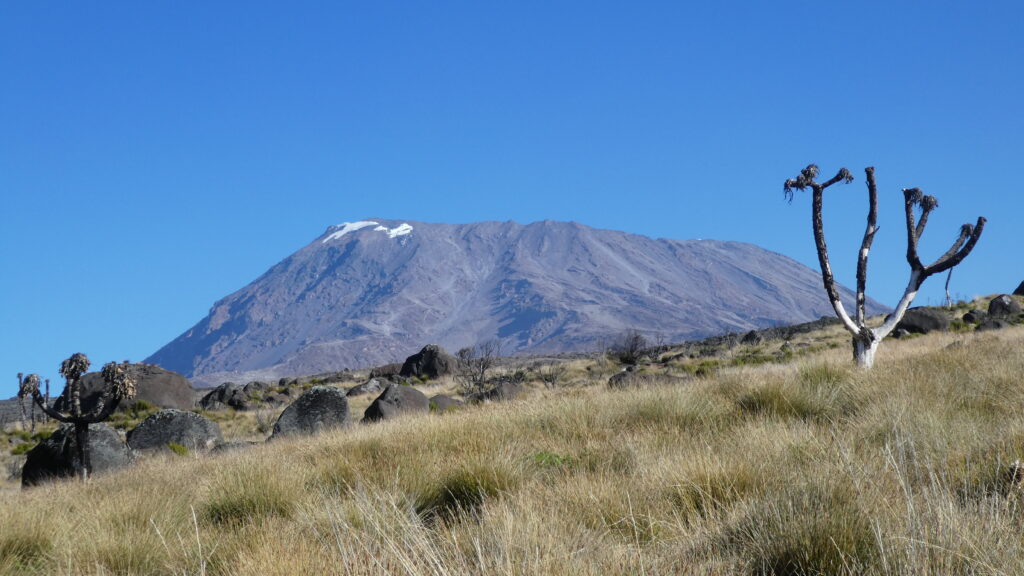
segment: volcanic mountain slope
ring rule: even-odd
[[[487,222],[459,225],[381,220],[368,220],[335,226],[240,290],[215,303],[207,317],[145,360],[187,375],[197,384],[211,384],[230,378],[254,377],[267,378],[368,366],[401,360],[427,343],[440,343],[451,350],[498,337],[503,354],[585,351],[631,327],[671,342],[721,333],[810,320],[833,313],[822,291],[820,274],[788,258],[749,244],[708,240],[677,241],[591,228],[580,224],[546,221],[523,225],[512,222]],[[868,302],[872,313],[884,310],[878,303]]]

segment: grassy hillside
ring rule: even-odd
[[[1012,465],[1024,452],[1024,326],[994,332],[932,335],[883,343],[875,370],[861,373],[852,366],[847,339],[836,329],[812,336],[794,357],[771,356],[768,345],[742,347],[709,370],[693,369],[702,360],[680,359],[650,368],[680,376],[700,372],[682,383],[614,391],[601,384],[613,366],[576,361],[569,386],[551,390],[537,384],[525,399],[349,429],[317,438],[281,441],[215,457],[171,456],[150,459],[127,471],[80,484],[66,481],[27,491],[6,490],[0,499],[0,573],[11,574],[736,574],[1024,574],[1024,494]]]

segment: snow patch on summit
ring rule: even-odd
[[[378,226],[373,230],[386,232],[390,238],[406,235],[412,232],[413,227],[406,223],[404,223],[395,228],[389,229],[383,226]]]
[[[390,239],[410,234],[414,229],[411,225],[404,223],[394,228],[388,228],[373,221],[361,221],[357,222],[345,222],[337,226],[341,228],[335,231],[322,240],[322,244],[334,240],[339,239],[349,233],[371,226],[376,226],[373,230],[387,233]]]
[[[347,234],[369,226],[373,226],[378,224],[377,222],[367,221],[361,221],[352,223],[348,222],[345,222],[339,225],[341,229],[334,232],[325,238],[322,243],[341,238]]]

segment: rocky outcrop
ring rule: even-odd
[[[1013,295],[1018,296],[1024,296],[1024,281],[1022,281],[1020,285],[1014,290]]]
[[[910,333],[925,334],[936,331],[945,331],[949,329],[951,321],[948,315],[942,311],[931,308],[921,307],[908,309],[904,316],[897,325],[897,328],[905,330]]]
[[[345,427],[350,423],[349,406],[344,390],[331,386],[316,386],[311,388],[284,410],[274,426],[271,438],[276,438],[295,435],[313,435],[327,430]]]
[[[372,378],[364,383],[352,387],[347,390],[347,395],[349,397],[367,394],[379,394],[382,390],[389,382],[379,378]]]
[[[628,369],[614,375],[608,379],[608,387],[615,389],[635,388],[649,386],[660,385],[677,384],[684,381],[683,379],[663,374],[649,373],[634,369],[632,370]]]
[[[429,398],[429,411],[436,413],[444,413],[460,409],[464,406],[463,402],[459,400],[443,394],[438,394]]]
[[[54,479],[73,477],[78,463],[77,446],[73,425],[62,425],[47,439],[41,442],[27,454],[27,458],[22,471],[22,487],[29,487]],[[100,474],[122,468],[132,463],[130,450],[114,429],[104,424],[91,424],[89,428],[89,449],[92,474]]]
[[[158,407],[185,410],[193,409],[193,396],[194,392],[188,379],[180,374],[166,370],[156,365],[141,363],[137,363],[129,365],[129,373],[135,378],[137,394],[133,401],[144,401]],[[84,375],[81,380],[81,404],[83,411],[93,411],[105,385],[101,373],[93,372]],[[54,403],[56,410],[64,411],[68,409],[68,401],[61,394]],[[133,402],[123,402],[118,406],[118,410],[126,410]],[[59,385],[56,391],[60,391],[63,386]]]
[[[1012,296],[1005,294],[996,297],[989,303],[988,314],[992,317],[1014,317],[1021,313],[1022,308]]]
[[[988,315],[985,311],[977,309],[973,309],[964,314],[963,319],[964,322],[972,324],[980,324],[984,322],[988,319]]]
[[[429,411],[429,401],[425,395],[412,387],[395,384],[389,384],[381,395],[377,397],[364,413],[363,422],[372,422],[393,419],[401,415],[411,413],[424,413]]]
[[[471,394],[466,399],[472,403],[509,401],[515,399],[522,392],[523,388],[521,383],[508,379],[500,379],[490,383],[490,387],[485,390]]]
[[[172,442],[193,452],[208,452],[224,441],[218,424],[195,413],[169,409],[155,413],[144,420],[127,434],[127,442],[130,448],[137,451],[168,451]]]
[[[245,410],[249,408],[249,399],[245,394],[243,386],[232,382],[225,382],[213,389],[200,400],[199,405],[201,409],[212,411],[233,408],[237,410]]]
[[[975,330],[980,332],[983,331],[999,330],[1011,326],[1006,320],[999,318],[989,318],[978,325]]]
[[[454,373],[457,365],[457,360],[438,345],[427,345],[417,353],[407,358],[399,371],[399,375],[405,377],[415,377],[423,379],[434,379]]]

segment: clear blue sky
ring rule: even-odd
[[[373,216],[438,222],[568,220],[659,237],[741,240],[783,253],[816,268],[807,194],[785,203],[781,183],[811,161],[829,173],[847,165],[859,179],[828,191],[825,218],[838,279],[851,285],[866,209],[862,169],[875,164],[881,191],[880,231],[872,257],[868,294],[892,306],[907,282],[900,188],[918,186],[941,200],[922,245],[928,258],[945,251],[961,224],[984,214],[990,221],[977,250],[953,276],[952,292],[962,297],[1012,290],[1024,277],[1021,254],[1024,69],[1024,10],[1018,2],[609,2],[510,3],[6,2],[0,5],[0,190],[4,219],[0,232],[0,398],[14,395],[18,370],[55,379],[60,360],[80,350],[95,362],[144,358],[201,319],[214,301],[241,287],[336,223]],[[940,302],[943,279],[932,277],[917,303]]]

